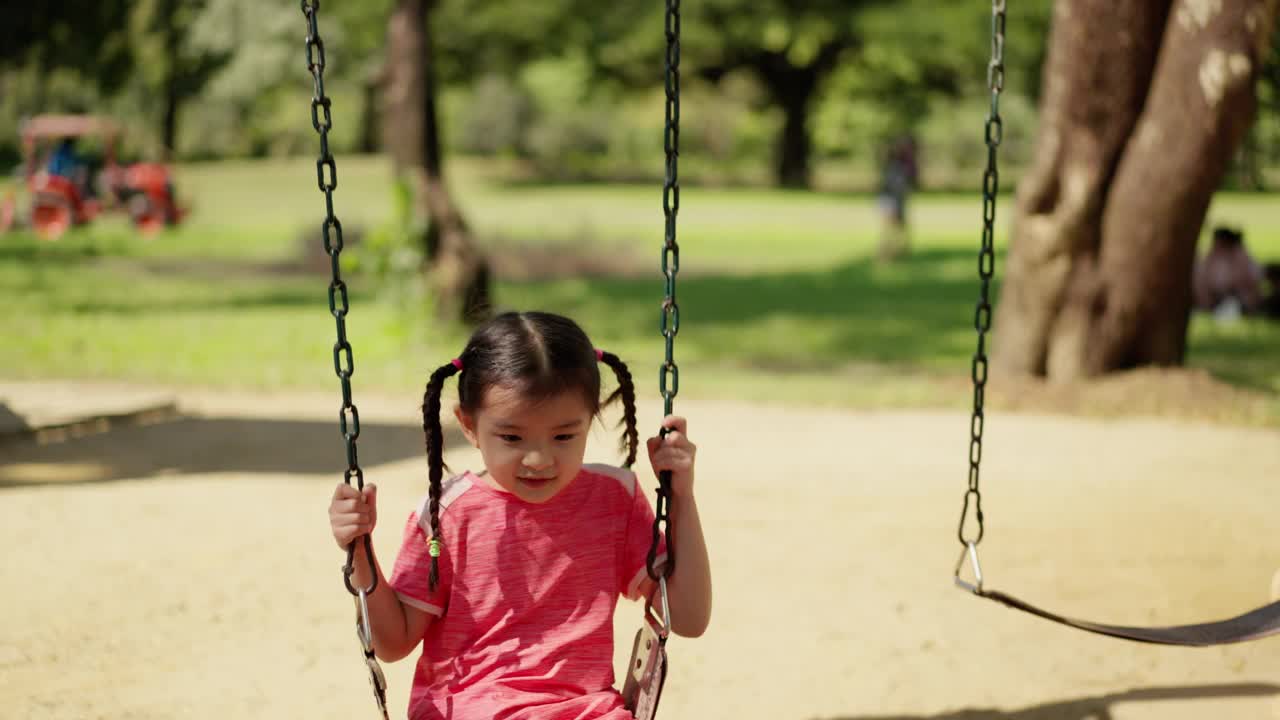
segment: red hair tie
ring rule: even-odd
[[[604,357],[604,351],[600,349],[595,349],[594,351],[598,362],[603,361]]]
[[[455,366],[459,371],[463,370],[463,364],[460,358],[455,358],[451,360],[451,364]]]

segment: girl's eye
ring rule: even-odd
[[[498,435],[504,441],[510,443],[515,443],[520,441],[520,436],[508,434]]]
[[[566,442],[571,440],[576,436],[573,434],[561,434],[556,436],[556,441]]]

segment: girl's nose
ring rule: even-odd
[[[523,464],[528,468],[532,470],[541,470],[550,467],[552,461],[550,455],[540,450],[535,450],[526,454],[523,460]]]

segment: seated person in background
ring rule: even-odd
[[[1263,271],[1249,255],[1244,245],[1242,233],[1225,227],[1214,228],[1212,243],[1208,251],[1196,264],[1193,277],[1193,298],[1196,309],[1220,313],[1225,306],[1249,314],[1261,309]]]
[[[74,185],[83,197],[92,197],[97,195],[97,189],[92,181],[91,169],[88,160],[79,153],[74,138],[67,137],[60,140],[48,157],[45,169],[49,175],[64,177]]]
[[[74,138],[62,138],[50,155],[46,169],[49,174],[65,177],[70,180],[75,180],[81,163],[76,151]]]

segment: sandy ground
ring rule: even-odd
[[[712,628],[701,640],[673,639],[663,720],[722,718],[877,720],[1280,718],[1280,638],[1213,649],[1160,648],[1089,636],[999,607],[952,588],[956,522],[965,479],[968,418],[956,413],[856,413],[688,401],[678,405],[700,447],[698,494],[712,554],[716,598]],[[0,628],[0,718],[375,718],[325,510],[343,463],[334,396],[180,392],[176,396],[183,418],[44,445],[29,441],[0,444],[0,582],[5,610]],[[1280,432],[1159,421],[1089,421],[1006,413],[989,418],[983,478],[989,527],[981,551],[989,584],[1066,612],[1109,622],[1173,624],[1224,617],[1267,602],[1280,561]],[[415,399],[357,396],[364,425],[360,448],[367,476],[380,485],[382,524],[374,539],[385,562],[393,556],[400,522],[426,487]],[[412,667],[408,660],[387,668],[393,717],[403,717]],[[625,602],[618,612],[618,662],[623,664],[641,608]],[[455,468],[474,466],[478,458],[454,438],[447,459]],[[99,392],[155,397],[156,388],[97,388],[70,393],[83,399]],[[612,461],[613,435],[599,431],[590,459]],[[656,427],[659,406],[641,405],[642,427]],[[30,400],[54,389],[22,386]]]

